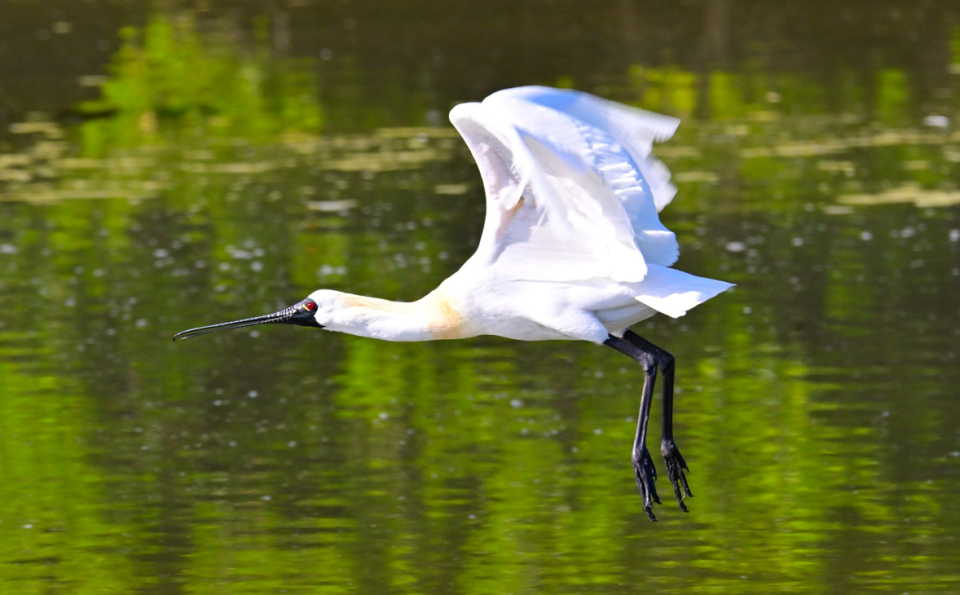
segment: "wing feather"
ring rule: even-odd
[[[601,277],[623,282],[639,282],[647,273],[646,262],[665,266],[675,262],[678,252],[675,236],[660,223],[657,213],[673,196],[667,169],[649,155],[652,142],[670,137],[678,121],[623,106],[582,93],[527,86],[493,94],[482,103],[460,104],[450,114],[451,121],[460,132],[478,163],[488,199],[487,216],[478,256],[494,262],[512,278],[537,281],[571,281]]]
[[[487,101],[503,98],[520,99],[562,111],[594,127],[605,131],[628,152],[650,186],[653,193],[657,212],[661,211],[672,199],[677,190],[670,182],[670,173],[662,163],[651,154],[653,143],[669,140],[679,126],[679,119],[628,106],[581,92],[538,86],[528,86],[500,91],[492,95]]]

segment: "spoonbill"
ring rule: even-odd
[[[663,374],[663,422],[661,448],[667,474],[681,510],[687,511],[683,497],[691,495],[685,472],[689,470],[672,436],[675,357],[631,331],[630,326],[659,312],[675,318],[732,286],[728,283],[691,275],[669,267],[679,258],[676,236],[660,222],[658,214],[677,193],[666,167],[651,155],[652,143],[670,139],[679,124],[677,119],[636,109],[578,91],[531,86],[498,91],[479,103],[458,104],[450,113],[450,120],[463,137],[479,167],[486,194],[486,217],[477,252],[433,291],[416,302],[402,303],[320,288],[295,305],[272,314],[186,330],[174,335],[174,340],[259,324],[293,324],[391,341],[421,341],[495,335],[523,341],[580,340],[610,347],[639,362],[644,374],[637,428],[630,458],[646,515],[654,521],[653,502],[660,503],[655,486],[657,472],[645,442],[657,369]]]

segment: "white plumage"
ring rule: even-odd
[[[497,92],[481,102],[456,106],[449,116],[474,155],[484,183],[487,206],[485,225],[477,251],[460,269],[424,298],[410,304],[320,289],[301,302],[274,314],[183,331],[173,338],[187,338],[226,329],[269,323],[298,324],[391,341],[417,341],[495,335],[521,340],[582,340],[608,345],[642,364],[645,380],[632,458],[638,487],[644,499],[644,511],[653,520],[652,504],[659,501],[655,487],[656,472],[645,443],[652,393],[658,367],[664,377],[664,424],[661,448],[670,481],[682,509],[684,496],[691,496],[683,470],[687,469],[672,434],[674,359],[670,354],[628,330],[629,326],[660,312],[675,318],[730,287],[729,283],[695,276],[670,268],[680,254],[676,238],[660,221],[658,213],[671,201],[676,191],[665,166],[651,155],[652,142],[670,139],[680,121],[632,108],[579,92],[538,87],[524,87]]]
[[[607,306],[609,290],[616,286],[615,294],[631,293],[635,301],[675,317],[727,288],[731,285],[663,269],[678,260],[677,238],[659,220],[658,214],[672,199],[676,191],[669,179],[669,171],[651,155],[652,142],[670,139],[680,122],[676,119],[634,109],[579,92],[537,87],[526,87],[494,93],[483,102],[456,106],[449,116],[466,141],[478,163],[487,193],[487,220],[477,254],[471,260],[496,270],[502,280],[554,283],[564,290],[569,283],[595,288],[597,304],[578,304],[603,318],[606,311],[628,308],[629,302]],[[653,312],[638,310],[632,323]]]
[[[435,291],[415,304],[400,305],[323,290],[310,295],[318,304],[317,322],[332,330],[395,341],[415,341],[492,334],[520,340],[580,339],[602,344],[608,336],[658,312],[676,317],[730,287],[728,283],[689,275],[668,267],[678,259],[676,236],[660,222],[658,214],[672,199],[676,191],[666,167],[651,155],[652,142],[669,139],[680,123],[676,119],[635,109],[579,92],[541,87],[524,87],[497,92],[481,102],[457,105],[449,117],[466,142],[480,168],[487,199],[487,214],[477,253]]]

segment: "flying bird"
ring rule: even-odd
[[[680,255],[676,236],[661,223],[658,214],[676,195],[667,168],[650,153],[654,142],[669,140],[680,123],[677,119],[636,109],[581,92],[533,86],[498,91],[479,103],[458,104],[450,113],[450,120],[463,137],[479,167],[486,195],[486,216],[478,249],[458,271],[419,301],[407,304],[320,288],[295,305],[272,314],[187,330],[174,335],[174,340],[259,324],[294,324],[389,341],[421,341],[495,335],[523,341],[580,340],[610,347],[639,362],[644,374],[637,428],[631,456],[636,481],[647,516],[654,521],[653,502],[660,503],[655,486],[657,472],[645,442],[657,370],[663,377],[663,423],[661,449],[667,474],[680,507],[685,511],[684,496],[692,496],[685,473],[689,470],[673,438],[674,356],[631,331],[630,326],[659,312],[675,318],[732,286],[726,282],[698,277],[670,268]]]

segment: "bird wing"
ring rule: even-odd
[[[680,121],[607,101],[584,93],[540,87],[523,87],[495,93],[480,103],[458,104],[449,117],[465,140],[479,166],[487,195],[487,216],[477,256],[498,265],[516,279],[536,281],[572,281],[602,277],[622,282],[640,282],[647,273],[647,263],[667,266],[676,262],[678,247],[674,234],[661,224],[657,212],[670,202],[675,192],[667,168],[649,154],[654,141],[669,139]]]

